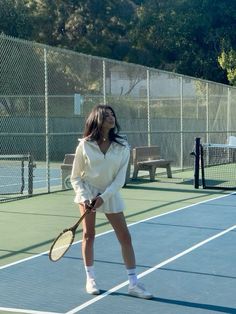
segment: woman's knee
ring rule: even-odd
[[[94,242],[95,237],[95,233],[93,232],[83,232],[83,241],[87,242],[85,243],[90,243]]]

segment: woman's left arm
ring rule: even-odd
[[[126,173],[130,157],[130,149],[127,145],[123,151],[123,157],[121,161],[120,167],[118,171],[116,176],[110,186],[108,186],[104,192],[100,196],[103,200],[104,202],[110,198],[113,194],[123,187],[124,184],[126,179]]]

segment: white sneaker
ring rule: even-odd
[[[87,293],[94,295],[98,295],[100,294],[100,290],[97,287],[96,283],[94,279],[87,279],[86,285],[86,289]]]
[[[131,296],[135,296],[136,297],[145,299],[149,299],[153,298],[153,295],[149,292],[147,291],[143,285],[144,284],[139,283],[138,284],[131,288],[129,286],[128,292]]]

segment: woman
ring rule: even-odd
[[[84,135],[79,144],[76,150],[71,177],[71,182],[76,194],[74,202],[79,204],[81,214],[83,214],[89,202],[95,200],[94,206],[90,214],[84,218],[83,225],[82,254],[87,277],[86,288],[87,292],[95,295],[101,293],[95,281],[94,264],[94,252],[93,247],[95,235],[95,225],[96,211],[104,213],[111,224],[120,243],[123,258],[127,271],[129,282],[129,294],[137,297],[149,299],[153,296],[138,282],[135,270],[135,256],[130,235],[123,212],[124,208],[124,203],[119,193],[120,188],[124,185],[126,175],[126,171],[130,156],[130,150],[128,144],[119,134],[120,128],[114,111],[110,106],[104,105],[97,105],[91,112],[86,122],[85,126]]]

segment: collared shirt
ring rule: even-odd
[[[101,197],[105,203],[110,198],[125,184],[126,172],[130,156],[130,149],[126,141],[122,141],[123,146],[113,141],[105,154],[101,151],[96,141],[81,139],[76,151],[72,169],[71,182],[77,197],[81,202],[91,199],[91,192],[88,186],[92,186],[101,191]]]

